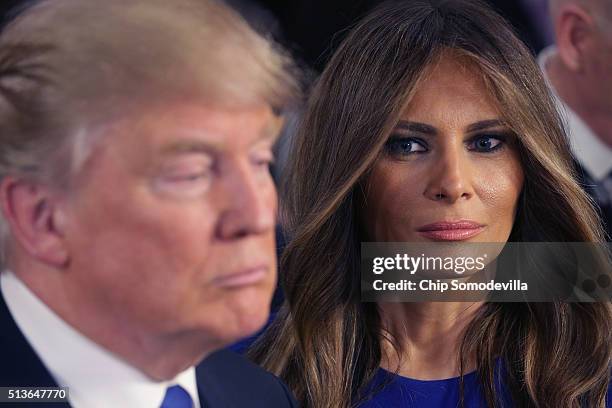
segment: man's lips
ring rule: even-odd
[[[238,271],[223,275],[215,278],[212,282],[215,286],[223,288],[238,288],[238,287],[254,285],[264,280],[270,271],[270,267],[267,265],[259,265],[256,266],[245,268]]]
[[[423,236],[430,239],[442,241],[459,241],[468,239],[482,232],[485,226],[479,223],[469,220],[461,220],[457,221],[441,221],[425,225],[418,228],[417,231]]]

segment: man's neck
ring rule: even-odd
[[[154,335],[112,313],[100,309],[94,302],[83,302],[83,293],[76,293],[62,278],[62,273],[57,271],[42,271],[29,268],[27,273],[15,273],[18,277],[35,296],[66,323],[81,334],[117,356],[153,380],[162,381],[173,379],[176,375],[201,361],[208,353],[203,350],[206,345],[205,339],[192,333],[183,333],[168,335]],[[218,345],[211,345],[208,350],[215,350]]]
[[[605,110],[589,97],[588,93],[583,90],[589,89],[578,76],[567,69],[562,62],[558,54],[554,54],[550,58],[545,67],[549,79],[556,92],[566,105],[574,111],[589,127],[598,138],[604,143],[612,148],[612,113]]]

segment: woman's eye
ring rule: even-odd
[[[479,152],[491,152],[496,150],[502,147],[504,142],[502,137],[494,136],[477,136],[470,141],[468,147],[471,150]]]
[[[392,138],[386,142],[385,149],[389,154],[394,155],[404,155],[423,152],[427,152],[427,148],[425,142],[418,139],[412,138]]]

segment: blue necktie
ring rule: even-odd
[[[193,408],[193,402],[191,397],[185,389],[178,385],[175,385],[167,388],[165,396],[160,408]]]

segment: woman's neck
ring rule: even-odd
[[[467,326],[473,319],[482,302],[425,302],[421,303],[379,303],[383,330],[391,334],[390,338],[394,340],[397,350],[389,340],[389,336],[383,335],[382,347],[383,357],[381,366],[388,370],[410,378],[425,380],[434,380],[455,377],[460,374],[459,359],[459,347]],[[467,358],[468,363],[464,368],[464,373],[472,371],[476,368],[472,355]]]

